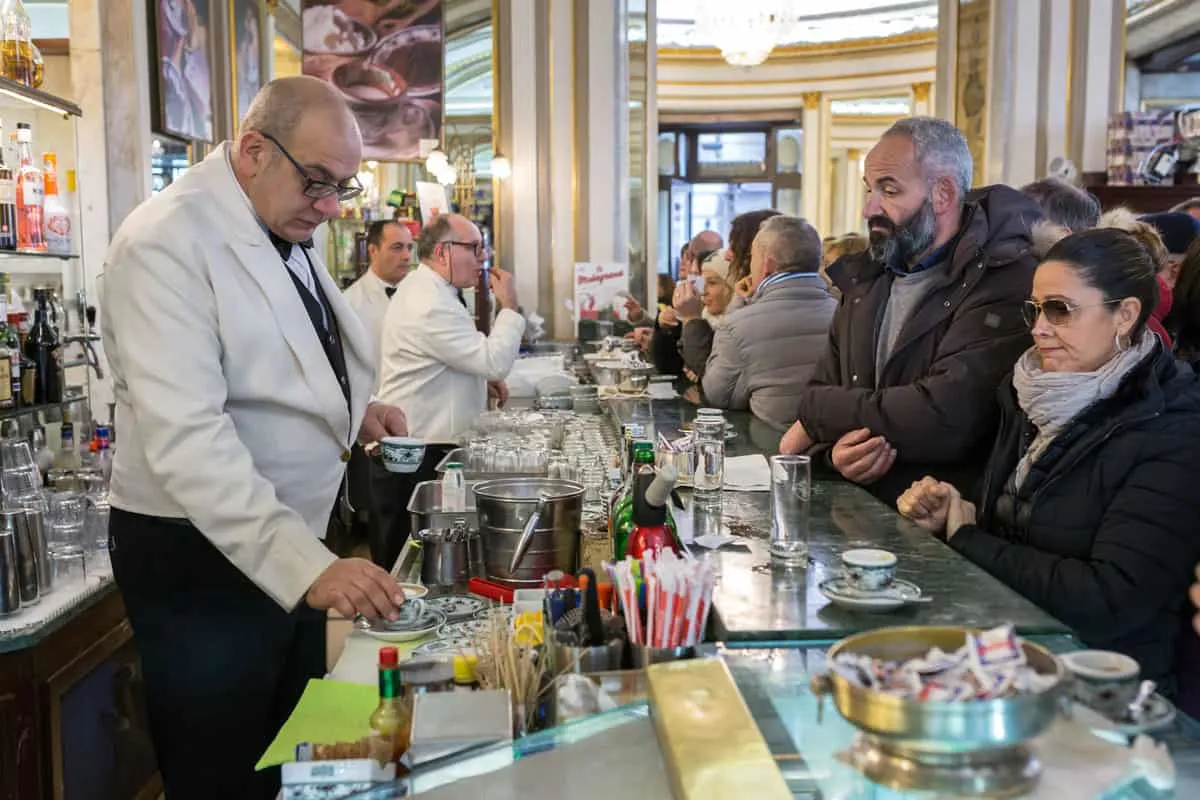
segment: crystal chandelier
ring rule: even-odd
[[[696,17],[693,32],[698,40],[718,47],[724,59],[731,65],[748,67],[762,64],[777,45],[787,40],[799,22],[799,14],[796,0],[696,0]]]

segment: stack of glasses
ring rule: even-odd
[[[43,489],[42,475],[35,462],[28,442],[18,439],[0,441],[0,538],[12,536],[13,564],[1,563],[7,572],[14,573],[19,591],[19,603],[15,604],[0,599],[0,616],[34,604],[55,588],[77,588],[85,583],[87,575],[101,576],[112,573],[108,553],[108,503],[106,482],[100,470],[56,470],[51,473],[51,489]],[[11,575],[1,576],[6,582]]]

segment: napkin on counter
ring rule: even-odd
[[[724,465],[724,478],[723,487],[728,490],[749,492],[766,491],[770,490],[770,468],[766,457],[760,454],[750,455],[727,458]]]

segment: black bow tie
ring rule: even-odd
[[[397,290],[397,287],[385,287],[385,293],[388,298],[391,299]]]
[[[298,244],[301,248],[310,249],[314,246],[311,238],[303,241],[294,243],[283,238],[272,231],[268,231],[268,237],[284,262],[288,261],[292,253],[293,246]]]

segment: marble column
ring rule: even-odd
[[[864,205],[864,193],[862,160],[864,156],[863,151],[856,149],[847,149],[846,154],[845,187],[845,212],[841,226],[838,231],[839,235],[858,232],[862,232],[863,226],[862,214]]]
[[[938,116],[949,121],[954,121],[956,110],[955,100],[957,65],[957,27],[959,4],[960,0],[938,0],[936,71],[937,79],[935,85],[934,112]]]
[[[1107,168],[1107,126],[1111,113],[1122,109],[1122,86],[1124,71],[1124,28],[1126,20],[1126,3],[1122,0],[1094,0],[1083,2],[1073,2],[1069,28],[1073,34],[1070,42],[1069,131],[1069,154],[1081,173],[1104,172]]]
[[[803,132],[802,183],[802,215],[820,230],[822,197],[822,180],[825,168],[822,151],[823,127],[823,100],[821,92],[807,92],[802,95],[803,103],[802,128]]]
[[[932,114],[932,84],[929,82],[920,82],[911,84],[910,102],[911,116],[928,116]]]
[[[546,219],[541,213],[550,207],[549,191],[544,179],[549,173],[549,123],[547,26],[549,5],[545,0],[497,0],[493,22],[495,29],[494,86],[496,111],[493,121],[494,150],[508,156],[513,172],[507,180],[495,183],[497,264],[514,273],[519,302],[528,311],[536,310],[544,317],[550,317],[541,296],[541,276],[543,264],[548,263],[549,229],[538,221]]]
[[[77,278],[90,303],[97,306],[101,318],[104,310],[98,296],[97,278],[102,270],[110,237],[127,215],[151,194],[150,162],[152,146],[148,38],[147,5],[140,0],[107,0],[103,3],[73,3],[68,6],[73,94],[83,113],[76,130],[79,217],[77,221],[81,271]],[[92,412],[96,419],[107,420],[107,405],[112,399],[111,382],[93,379],[90,385]],[[97,342],[97,355],[102,368],[108,373],[102,346]]]

